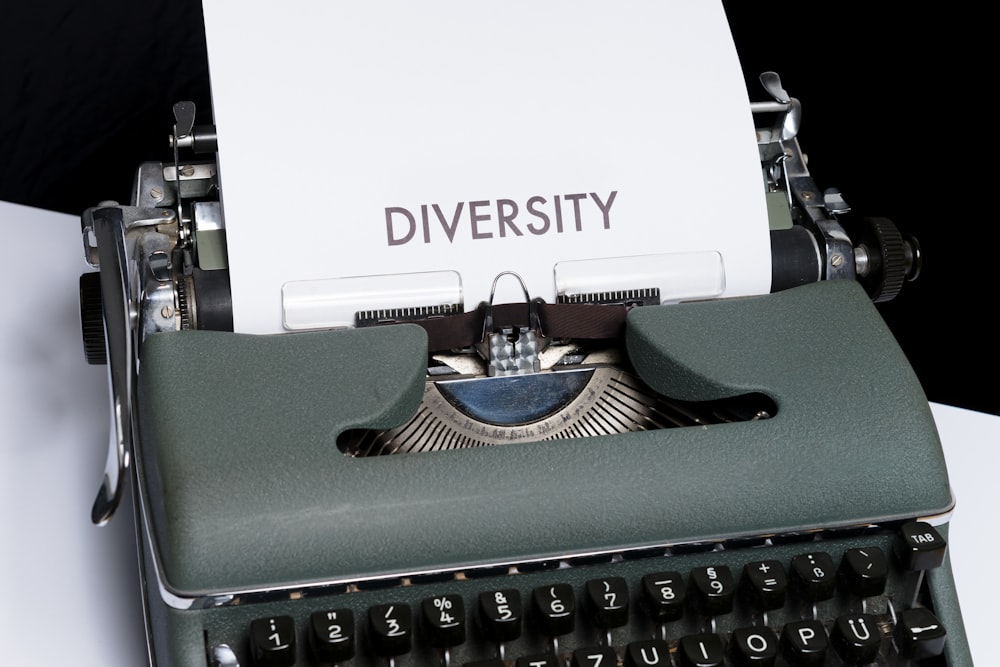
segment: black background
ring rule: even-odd
[[[930,400],[1000,415],[1000,397],[994,385],[1000,369],[992,317],[996,301],[992,264],[995,240],[990,202],[995,170],[988,161],[995,125],[991,45],[986,17],[960,4],[916,8],[916,3],[744,2],[728,0],[725,5],[753,100],[767,99],[755,78],[766,69],[780,73],[785,89],[803,103],[803,118],[799,139],[819,187],[838,187],[859,215],[888,217],[920,240],[925,256],[922,275],[896,299],[878,307],[913,365]],[[194,100],[200,109],[199,122],[210,122],[210,92],[200,3],[191,0],[83,3],[66,0],[19,4],[3,0],[0,19],[0,199],[73,214],[106,199],[128,200],[134,169],[144,159],[170,159],[166,139],[172,124],[171,105],[177,100]],[[262,103],[281,103],[261,91]],[[289,109],[288,122],[295,122],[295,109]]]

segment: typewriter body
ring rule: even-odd
[[[218,186],[213,127],[196,125],[193,105],[179,103],[171,141],[175,161],[140,165],[129,205],[106,202],[83,213],[84,253],[97,270],[80,279],[84,335],[89,360],[109,365],[113,405],[109,464],[92,512],[95,524],[110,520],[128,482],[132,485],[151,662],[157,666],[216,667],[287,665],[481,665],[485,666],[971,664],[946,552],[947,519],[954,505],[935,425],[918,381],[871,302],[892,298],[919,271],[920,247],[884,219],[852,222],[843,196],[815,185],[796,140],[801,107],[771,72],[760,77],[770,100],[753,104],[772,239],[772,294],[660,306],[655,291],[606,292],[559,303],[482,304],[469,312],[360,312],[352,328],[276,335],[233,334],[225,238]]]

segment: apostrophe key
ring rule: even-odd
[[[258,667],[290,667],[296,663],[296,646],[294,620],[288,615],[252,620],[250,627],[250,641],[254,664]]]
[[[884,553],[879,547],[870,547],[847,549],[842,559],[840,569],[840,576],[849,595],[862,600],[862,608],[865,598],[881,595],[884,592],[888,576],[888,564]]]
[[[310,644],[315,655],[320,660],[334,664],[347,661],[353,657],[355,653],[356,637],[354,615],[351,609],[333,609],[314,612],[310,617]]]
[[[368,611],[368,637],[373,653],[381,657],[389,659],[402,655],[410,651],[412,646],[413,627],[411,609],[406,603],[394,603],[373,606]]]

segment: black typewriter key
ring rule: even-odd
[[[461,596],[449,594],[423,599],[421,607],[424,635],[429,646],[436,648],[449,648],[462,644],[466,638],[466,624],[464,602]]]
[[[289,616],[274,617],[258,619],[251,622],[250,629],[250,641],[254,664],[260,667],[289,667],[295,664],[296,658],[296,646],[294,620]]]
[[[729,645],[730,660],[737,667],[773,667],[778,656],[778,639],[774,632],[766,626],[739,628],[733,631]]]
[[[654,640],[631,642],[626,648],[624,663],[625,667],[671,667],[671,661],[668,644],[664,641]],[[585,663],[592,666],[597,667],[596,663]],[[617,663],[611,662],[612,667]]]
[[[733,610],[736,586],[729,566],[714,566],[712,567],[701,567],[692,569],[689,578],[689,598],[693,607],[697,612],[709,616],[715,616],[727,614]]]
[[[791,564],[791,577],[792,585],[797,594],[806,602],[813,603],[829,599],[834,596],[836,580],[836,568],[829,554],[824,552],[814,552],[793,557]]]
[[[904,568],[911,570],[924,570],[936,568],[942,564],[945,555],[947,544],[943,537],[929,524],[922,522],[910,522],[903,525],[900,529],[900,538],[897,542],[897,551]]]
[[[487,640],[499,643],[510,641],[518,638],[521,633],[521,625],[523,613],[520,592],[514,588],[494,591],[482,592],[479,596],[479,611],[480,623],[483,633]]]
[[[344,662],[354,657],[356,638],[355,625],[353,612],[349,609],[333,609],[314,612],[310,617],[310,643],[316,657],[320,660],[332,663]]]
[[[628,623],[630,599],[628,585],[622,577],[607,577],[599,579],[591,580],[586,583],[586,592],[595,625],[600,629],[607,630],[623,626]]]
[[[580,648],[573,651],[570,663],[570,667],[617,667],[618,659],[614,649],[607,647],[591,647],[589,648]]]
[[[642,592],[641,603],[643,607],[654,621],[660,623],[665,623],[678,620],[683,616],[686,597],[686,592],[683,579],[680,573],[672,571],[649,574],[643,576],[641,582]]]
[[[504,660],[497,658],[492,659],[486,659],[463,663],[463,667],[506,667]]]
[[[900,615],[895,631],[896,639],[900,654],[907,659],[921,660],[938,656],[943,652],[947,633],[944,627],[931,611],[923,607],[917,607],[903,611]]]
[[[524,656],[518,657],[515,662],[515,667],[561,667],[558,657],[552,654],[538,654],[540,655]]]
[[[368,637],[372,652],[381,657],[390,657],[402,655],[410,651],[412,644],[413,627],[411,609],[407,604],[399,603],[372,606],[368,612]]]
[[[780,643],[782,655],[791,667],[813,667],[825,665],[829,643],[825,628],[820,621],[812,620],[787,623],[782,630]]]
[[[682,667],[722,667],[725,663],[725,654],[722,640],[717,634],[698,634],[682,637],[678,645],[678,653]]]
[[[550,637],[559,636],[571,633],[575,629],[576,607],[574,589],[568,584],[555,584],[535,588],[532,593],[532,597],[537,619],[537,626],[541,634]]]
[[[851,614],[838,617],[833,626],[831,633],[831,642],[843,661],[850,665],[859,665],[869,663],[875,660],[880,648],[882,637],[875,617],[868,614]]]
[[[888,575],[888,564],[884,552],[877,546],[855,548],[845,551],[841,564],[840,573],[846,589],[851,595],[864,598],[880,595],[884,592]]]
[[[785,603],[788,585],[787,573],[782,563],[776,560],[767,560],[749,563],[744,567],[741,587],[743,599],[756,611],[769,611],[782,608]]]

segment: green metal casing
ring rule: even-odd
[[[943,455],[927,400],[908,362],[860,286],[852,282],[821,282],[770,295],[634,309],[627,319],[626,349],[641,378],[658,391],[677,400],[706,400],[760,391],[774,399],[778,414],[767,420],[555,441],[356,459],[344,456],[336,446],[337,435],[349,428],[387,428],[404,422],[417,408],[425,381],[426,337],[416,325],[264,336],[198,331],[154,334],[143,344],[139,374],[139,444],[136,457],[149,539],[147,547],[166,591],[183,599],[616,550],[841,527],[933,516],[951,511],[953,502]]]

